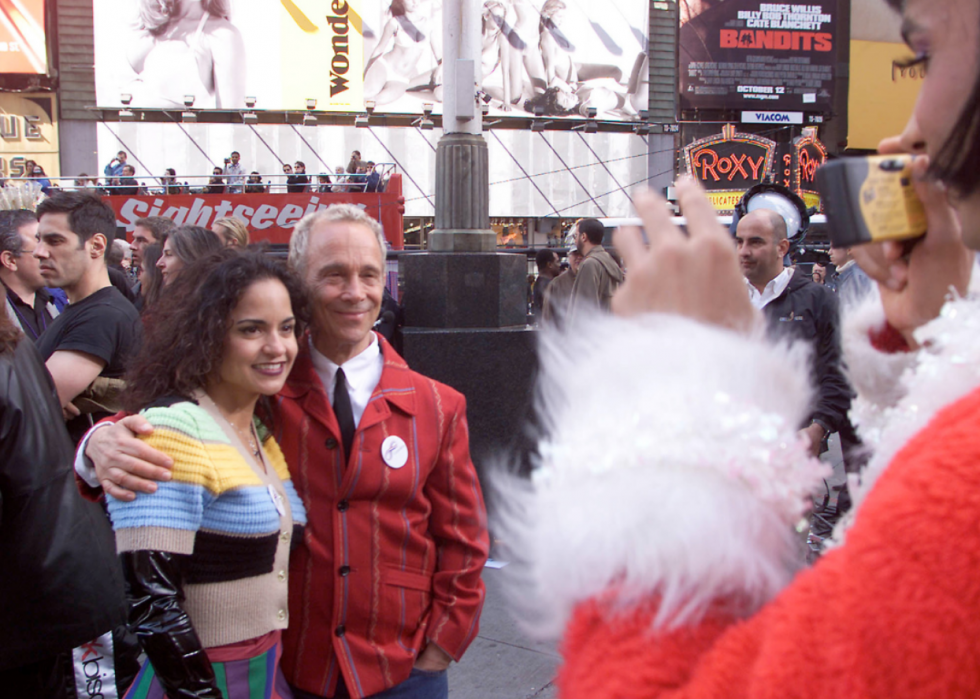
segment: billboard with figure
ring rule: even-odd
[[[363,112],[367,100],[377,112],[420,114],[427,109],[440,114],[442,94],[442,0],[281,0],[275,4],[261,0],[192,0],[173,4],[169,13],[151,0],[94,0],[97,102],[102,107],[183,109],[190,95],[195,109],[245,110],[247,97],[255,97],[255,109],[304,110],[312,99],[318,111]],[[610,0],[601,4],[572,0],[483,0],[481,24],[483,95],[491,114],[525,116],[536,113],[551,117],[584,117],[593,109],[600,120],[631,120],[648,107],[648,0]]]
[[[363,48],[360,4],[371,0],[279,0],[189,0],[164,4],[153,0],[94,0],[94,25],[97,105],[101,107],[244,110],[253,97],[255,109],[280,110],[306,110],[308,100],[314,100],[317,111],[361,111],[362,105]]]
[[[828,111],[832,108],[838,36],[837,0],[826,0],[821,4],[794,2],[773,3],[756,0],[680,0],[679,76],[681,109],[715,109],[781,112]]]

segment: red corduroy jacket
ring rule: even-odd
[[[406,680],[422,647],[432,641],[458,661],[477,633],[484,592],[481,573],[489,548],[485,507],[476,472],[470,458],[464,396],[453,389],[410,370],[387,342],[380,338],[384,364],[383,373],[357,428],[351,458],[343,464],[341,434],[326,392],[315,371],[305,341],[287,383],[275,400],[272,419],[295,485],[306,506],[309,520],[302,542],[292,554],[289,579],[290,616],[282,664],[287,679],[302,690],[322,695],[332,694],[341,674],[353,697],[369,696]],[[398,436],[407,446],[408,460],[402,468],[391,468],[382,457],[382,443],[389,436]]]

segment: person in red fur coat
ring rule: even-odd
[[[795,377],[804,359],[795,347],[768,345],[744,289],[733,246],[697,184],[685,177],[676,186],[690,236],[672,227],[662,200],[650,193],[634,198],[651,243],[645,248],[638,230],[620,232],[616,244],[630,270],[612,305],[619,318],[596,318],[591,333],[544,338],[542,367],[585,375],[602,363],[603,382],[560,383],[558,375],[543,377],[540,404],[551,420],[539,445],[540,463],[529,486],[513,479],[500,485],[511,505],[496,532],[522,557],[523,616],[537,632],[561,634],[564,662],[557,679],[561,699],[800,697],[980,697],[980,343],[980,303],[969,294],[980,225],[980,0],[888,0],[904,12],[904,38],[928,71],[912,118],[902,136],[883,142],[881,151],[915,153],[915,186],[927,209],[929,232],[908,251],[896,242],[856,249],[860,266],[878,282],[880,293],[847,320],[844,345],[851,376],[860,394],[851,413],[872,452],[851,513],[835,530],[836,547],[804,571],[793,526],[807,507],[807,492],[822,476],[792,434],[811,394]]]

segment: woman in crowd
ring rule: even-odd
[[[50,193],[52,186],[51,182],[46,175],[43,168],[38,164],[34,163],[32,167],[31,174],[33,180],[39,184],[43,193],[48,194]]]
[[[267,193],[267,188],[257,171],[251,172],[246,181],[245,188],[245,193],[250,194],[263,193]]]
[[[163,285],[162,271],[157,264],[162,255],[162,246],[158,244],[152,244],[145,248],[139,272],[140,292],[142,299],[142,311],[144,312],[152,307],[159,298]]]
[[[249,243],[249,234],[247,226],[240,219],[233,217],[223,217],[215,221],[211,229],[223,242],[227,246],[237,246],[243,249],[248,247]]]
[[[76,677],[73,658],[83,657],[85,643],[94,652],[88,667],[105,696],[116,696],[128,687],[138,668],[139,647],[125,628],[125,592],[108,523],[99,505],[80,498],[72,470],[73,450],[53,383],[33,343],[25,338],[6,313],[0,313],[0,501],[2,508],[0,542],[0,694],[10,698],[61,699],[86,696],[86,677]]]
[[[879,282],[880,295],[845,321],[844,344],[852,379],[860,394],[851,413],[872,453],[854,498],[854,509],[834,533],[838,544],[809,569],[796,573],[802,557],[793,527],[803,516],[823,468],[808,456],[795,431],[808,409],[807,358],[800,348],[767,344],[745,290],[734,247],[700,188],[688,177],[676,183],[688,234],[672,226],[662,199],[648,192],[634,197],[650,242],[648,250],[638,230],[621,231],[616,243],[630,271],[612,306],[623,318],[596,319],[594,326],[547,339],[541,416],[549,420],[532,486],[513,482],[499,538],[516,542],[528,562],[524,579],[538,629],[563,633],[564,664],[557,682],[563,699],[840,696],[845,697],[974,697],[980,695],[980,415],[980,301],[967,296],[980,234],[980,0],[889,0],[904,11],[904,37],[926,72],[913,115],[902,136],[883,142],[882,152],[915,154],[911,180],[926,209],[928,234],[913,243],[855,247],[861,266]],[[603,381],[560,383],[567,375],[589,376],[601,370]]]
[[[223,697],[227,699],[288,699],[292,696],[278,667],[281,630],[286,627],[287,587],[281,583],[293,539],[306,521],[305,510],[294,489],[279,447],[253,414],[260,398],[275,395],[283,386],[298,352],[297,338],[307,313],[301,285],[280,263],[258,253],[223,250],[193,264],[168,292],[168,302],[157,308],[127,382],[125,409],[143,414],[155,428],[146,442],[174,459],[173,478],[151,495],[143,494],[128,502],[108,498],[108,507],[131,594],[131,622],[148,657],[126,697],[157,699],[168,697]]]
[[[163,245],[160,258],[155,265],[160,269],[164,286],[171,284],[185,267],[202,258],[222,248],[225,244],[215,233],[205,228],[197,226],[183,226],[172,231]]]
[[[177,181],[175,169],[171,168],[166,168],[162,180],[164,187],[164,193],[168,195],[178,195],[184,193],[183,189]]]
[[[209,180],[207,185],[202,193],[209,194],[223,194],[225,191],[225,184],[223,178],[223,170],[219,167],[214,167],[213,170],[212,176]]]
[[[133,93],[133,104],[142,107],[185,108],[184,95],[195,95],[194,107],[202,109],[235,109],[244,107],[246,74],[244,45],[239,29],[230,21],[229,0],[186,0],[161,2],[154,0],[139,0],[137,35],[124,54],[136,76],[124,91]]]
[[[329,193],[333,192],[331,176],[325,173],[318,176],[318,183],[316,187],[316,193]]]

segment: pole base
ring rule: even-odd
[[[427,248],[429,252],[495,252],[497,245],[497,235],[491,230],[481,230],[468,229],[464,230],[433,230],[428,237]]]

